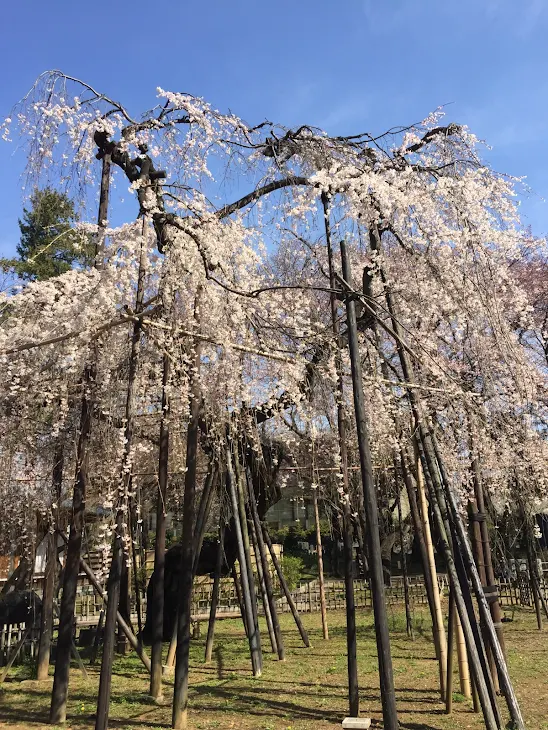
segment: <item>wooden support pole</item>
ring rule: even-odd
[[[355,411],[365,511],[367,520],[372,600],[373,604],[379,666],[380,684],[384,726],[385,730],[397,730],[399,726],[396,705],[388,622],[385,600],[381,550],[378,523],[378,511],[367,425],[363,387],[363,379],[358,337],[355,304],[354,298],[347,292],[346,300],[347,322]],[[341,241],[341,251],[343,276],[348,287],[352,290],[352,278],[348,254],[344,241]]]
[[[338,311],[338,302],[334,291],[337,285],[331,237],[329,199],[324,191],[322,199],[328,258],[331,293],[330,297],[332,328],[337,347],[335,358],[335,365],[337,377],[337,416],[339,451],[341,460],[342,484],[344,492],[342,496],[342,523],[345,575],[347,655],[349,711],[350,717],[357,717],[359,713],[359,694],[357,660],[357,643],[353,570],[353,534],[351,518],[345,419],[344,408],[344,384],[342,368],[342,343],[340,335]],[[341,243],[341,252],[345,251]]]
[[[523,507],[522,506],[523,528],[523,532],[525,540],[527,558],[529,582],[530,588],[533,598],[537,623],[538,630],[541,631],[543,627],[540,597],[536,579],[536,571],[534,561],[534,557],[532,551],[530,535],[530,526],[529,519]]]
[[[458,612],[455,615],[455,626],[456,642],[458,662],[460,683],[460,689],[461,693],[464,697],[469,698],[472,696],[470,674],[468,662],[468,657],[466,648],[466,644]]]
[[[486,633],[495,662],[498,673],[501,690],[505,698],[509,713],[516,730],[526,730],[515,692],[509,676],[504,656],[498,640],[492,618],[473,556],[471,547],[452,491],[441,459],[434,434],[429,435],[445,489],[446,498],[460,545],[463,559],[466,568],[476,597],[480,618],[484,624]],[[423,437],[426,443],[428,442],[428,435],[423,429]]]
[[[323,563],[323,551],[319,513],[317,494],[315,490],[313,499],[316,539],[318,570],[321,615],[323,638],[329,640],[329,635],[327,619],[327,614],[325,592],[325,585]]]
[[[107,585],[107,600],[101,669],[95,726],[95,730],[105,730],[108,726],[112,672],[116,635],[116,624],[117,616],[122,614],[118,611],[124,554],[122,542],[122,513],[119,507],[116,523],[110,570]]]
[[[355,600],[353,582],[353,546],[352,523],[349,503],[346,499],[343,503],[342,528],[345,569],[346,626],[347,646],[347,660],[348,682],[349,717],[358,717],[359,711],[359,697],[357,655],[357,640],[355,610]]]
[[[196,576],[205,533],[209,516],[218,476],[218,469],[215,461],[211,458],[201,496],[196,517],[196,523],[194,533],[194,552],[193,573],[194,577]]]
[[[266,588],[263,565],[260,557],[255,528],[252,520],[249,525],[249,531],[257,573],[259,589],[268,633],[271,646],[272,653],[278,654],[277,645],[270,605]]]
[[[448,628],[447,635],[447,667],[446,690],[446,714],[451,714],[452,710],[453,696],[452,687],[453,689],[453,648],[455,636],[456,622],[456,610],[453,590],[451,590],[449,596]]]
[[[55,588],[58,560],[57,536],[55,531],[49,530],[47,538],[47,557],[42,602],[42,612],[40,626],[40,634],[37,664],[37,680],[42,681],[48,678],[50,656],[53,633],[53,623]],[[57,442],[54,453],[54,462],[52,472],[52,490],[57,506],[55,513],[56,528],[59,528],[59,512],[62,496],[62,487],[64,467],[64,449],[63,438],[60,436]]]
[[[152,670],[150,660],[145,651],[130,627],[125,621],[118,611],[116,614],[116,620],[126,635],[130,644],[145,667],[148,673]],[[97,593],[103,601],[106,606],[107,598],[89,565],[82,559],[80,559],[80,565],[81,569],[86,575]]]
[[[238,517],[242,536],[243,552],[245,563],[245,572],[240,568],[240,574],[242,583],[242,587],[245,593],[243,582],[247,580],[247,589],[253,617],[253,633],[256,638],[257,646],[257,655],[259,672],[262,672],[262,651],[258,619],[257,597],[255,587],[255,580],[251,556],[247,514],[245,504],[245,497],[242,471],[240,465],[239,458],[236,448],[235,450],[233,464],[235,479],[235,485],[237,496]]]
[[[414,444],[418,499],[422,529],[425,541],[428,561],[428,568],[431,578],[435,615],[435,627],[437,635],[437,645],[439,649],[440,691],[441,699],[445,701],[445,669],[447,665],[447,650],[442,608],[432,539],[430,525],[423,471],[415,440]]]
[[[281,589],[287,601],[303,642],[306,647],[310,646],[309,638],[300,617],[286,580],[276,554],[269,534],[266,526],[263,522],[262,526],[263,536],[270,553],[271,559],[277,574]]]
[[[437,619],[434,600],[433,579],[431,572],[421,519],[418,507],[417,500],[416,490],[407,465],[404,449],[400,447],[400,464],[408,498],[412,518],[415,537],[418,541],[427,598],[432,621],[432,625],[433,637],[437,660],[439,665],[440,652],[439,645],[439,636],[437,626]]]
[[[477,519],[479,521],[482,544],[487,586],[490,594],[489,599],[489,605],[493,623],[502,653],[505,654],[505,649],[504,634],[502,620],[502,614],[498,594],[498,588],[495,576],[487,522],[487,516],[485,504],[483,482],[480,474],[478,458],[474,455],[472,462],[472,471],[474,478],[474,490],[478,512]]]
[[[223,548],[224,540],[224,526],[221,522],[219,529],[219,540],[218,544],[211,601],[210,612],[205,650],[205,663],[209,663],[212,657],[213,643],[217,609],[220,591],[221,575],[224,552]]]
[[[113,537],[112,556],[108,582],[108,593],[98,698],[96,715],[95,730],[107,730],[108,724],[112,671],[116,641],[117,614],[122,615],[125,623],[130,624],[129,597],[129,575],[128,566],[129,552],[124,546],[124,540],[127,534],[127,517],[130,507],[129,494],[131,490],[132,454],[135,406],[137,394],[137,374],[139,362],[142,322],[138,318],[133,325],[128,364],[128,374],[125,409],[124,449],[119,479],[116,520]],[[146,255],[145,237],[146,233],[146,219],[143,218],[142,225],[140,253],[134,311],[140,312],[143,306],[145,285]],[[121,653],[125,653],[126,649],[125,633],[118,623],[118,647]],[[130,530],[129,542],[132,536]]]
[[[259,555],[258,555],[262,568],[264,586],[268,602],[278,657],[279,660],[285,660],[285,651],[284,642],[278,617],[277,610],[269,564],[264,542],[252,480],[248,479],[249,500],[250,510],[252,518],[255,537]]]
[[[238,496],[236,482],[236,477],[233,467],[231,448],[231,444],[227,444],[226,454],[228,490],[234,519],[241,579],[241,587],[245,618],[245,624],[249,643],[253,676],[257,677],[261,676],[260,646],[258,633],[255,628],[255,623],[249,590],[249,579],[247,575],[247,565],[241,525],[239,515]]]
[[[431,497],[432,510],[444,555],[447,568],[455,595],[455,600],[465,635],[467,647],[477,682],[478,691],[487,730],[500,730],[500,725],[495,716],[490,695],[487,688],[486,680],[476,644],[476,637],[473,632],[457,571],[447,536],[437,496],[433,491]]]

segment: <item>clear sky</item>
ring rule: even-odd
[[[0,88],[0,116],[7,116],[12,105],[26,92],[40,71],[55,68],[83,79],[127,106],[136,114],[155,105],[155,87],[201,95],[223,112],[229,109],[252,124],[265,118],[288,125],[312,124],[334,133],[378,132],[417,121],[442,104],[447,104],[447,120],[463,123],[494,147],[487,158],[495,169],[526,178],[533,191],[522,202],[524,219],[538,235],[548,233],[548,86],[548,2],[544,0],[345,0],[280,0],[276,2],[232,0],[146,2],[142,0],[83,3],[76,0],[20,0],[3,5],[0,47],[3,70]],[[20,175],[24,160],[15,147],[0,141],[0,255],[12,254],[18,239],[17,219],[23,206]]]

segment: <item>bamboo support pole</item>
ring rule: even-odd
[[[231,444],[227,444],[226,452],[228,489],[235,526],[241,581],[241,586],[245,618],[245,624],[248,637],[251,658],[253,677],[261,677],[260,640],[256,626],[249,588],[250,580],[247,574],[247,562],[239,513],[237,479],[234,471],[231,450]]]
[[[262,566],[264,586],[268,602],[278,657],[279,660],[285,660],[285,647],[278,616],[269,564],[255,496],[252,479],[248,479],[248,485],[250,510],[255,538],[258,551],[258,559]]]
[[[461,693],[464,697],[469,698],[471,697],[471,687],[470,672],[468,662],[468,657],[466,648],[466,644],[462,627],[458,613],[455,614],[455,626],[456,642]]]
[[[435,629],[437,638],[436,642],[439,649],[439,656],[438,660],[440,681],[440,694],[443,702],[446,696],[445,679],[445,669],[447,665],[447,648],[440,594],[432,540],[424,480],[424,476],[421,462],[418,453],[416,440],[414,444],[415,452],[416,482],[421,523],[427,553],[428,567],[431,578],[435,616]]]
[[[300,617],[286,580],[279,562],[274,550],[272,542],[265,524],[263,522],[262,526],[263,536],[270,553],[272,562],[276,571],[282,592],[285,596],[298,629],[302,640],[306,647],[310,646],[309,638]]]
[[[445,711],[447,715],[452,713],[453,693],[453,648],[456,630],[456,611],[454,595],[453,591],[450,591],[449,598],[448,624],[447,637],[447,666]]]
[[[329,640],[329,635],[327,619],[327,614],[325,592],[325,585],[323,563],[323,551],[317,495],[315,491],[313,501],[315,522],[316,542],[318,569],[320,602],[322,626],[323,638]]]

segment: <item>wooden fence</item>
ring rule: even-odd
[[[534,603],[527,576],[518,576],[516,581],[499,583],[499,597],[502,607],[531,607]],[[75,622],[77,635],[82,628],[97,625],[102,603],[98,597],[84,586],[77,598]],[[209,578],[198,578],[193,590],[192,613],[194,620],[198,622],[208,620],[211,602],[212,582]],[[318,580],[301,583],[291,594],[299,612],[304,613],[320,611],[320,596]],[[221,581],[217,616],[221,618],[239,617],[240,609],[232,579],[226,578]],[[5,664],[7,656],[24,634],[25,624],[0,626],[0,666]],[[326,580],[325,585],[327,610],[344,610],[346,606],[344,580]],[[389,606],[402,605],[404,601],[404,588],[402,577],[392,577],[392,585],[385,587],[386,602]],[[419,576],[411,576],[409,584],[410,599],[413,605],[428,605],[423,578]],[[371,590],[366,581],[354,580],[355,603],[357,608],[368,608],[372,607]],[[35,656],[37,649],[38,629],[33,629],[20,660]],[[446,575],[438,574],[438,584],[443,597],[448,594],[448,580]],[[277,602],[279,612],[286,612],[290,610],[285,597],[278,597]],[[548,602],[548,581],[544,580],[540,584],[544,597]],[[132,623],[137,625],[134,603],[132,609]],[[143,617],[146,611],[146,596],[142,601]],[[259,604],[259,614],[263,610]]]

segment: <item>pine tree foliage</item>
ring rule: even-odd
[[[47,186],[43,189],[36,189],[30,199],[31,207],[23,209],[23,219],[19,221],[21,237],[17,247],[17,259],[3,259],[1,263],[4,270],[11,269],[20,278],[27,281],[44,280],[64,273],[75,267],[87,267],[91,262],[92,248],[88,239],[79,232],[75,231],[73,226],[77,219],[74,203],[67,195]]]

